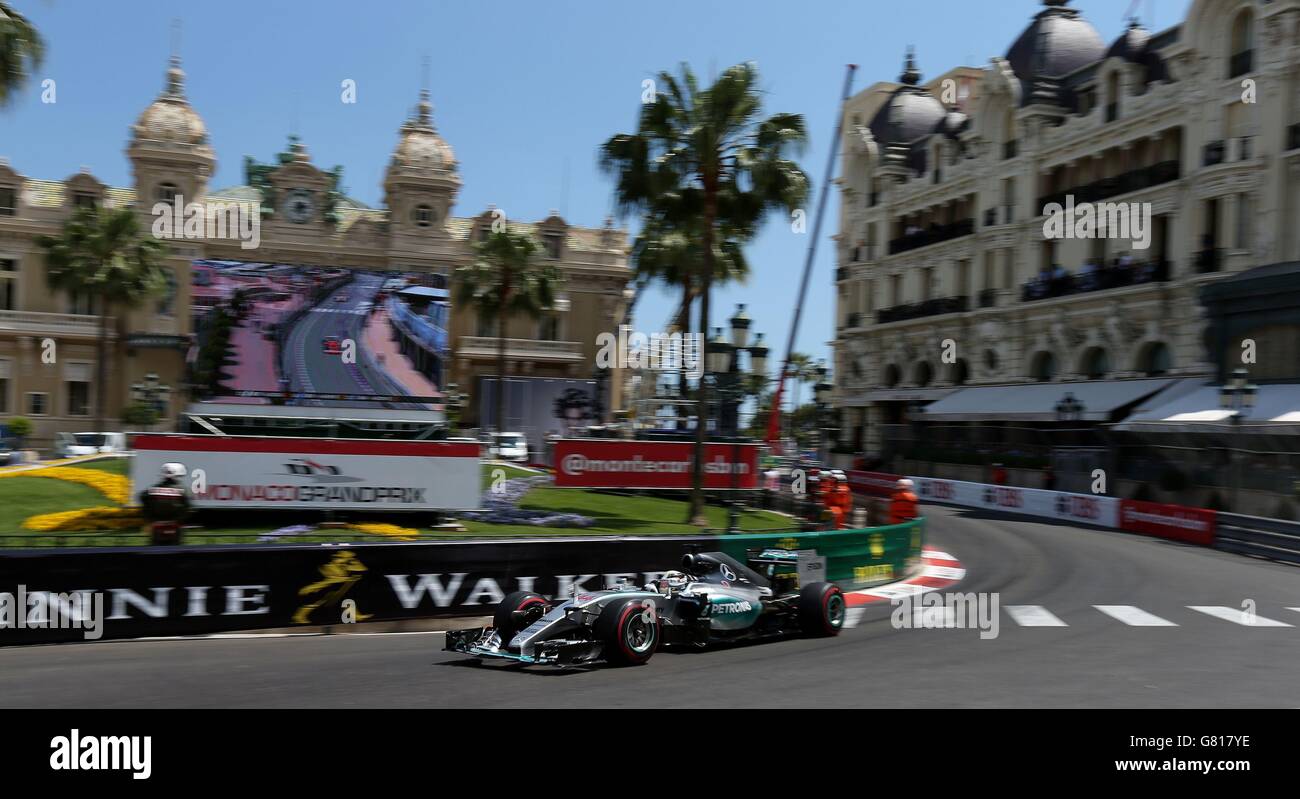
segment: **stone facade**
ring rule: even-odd
[[[846,103],[837,259],[836,405],[842,409],[843,439],[868,453],[881,450],[881,424],[901,421],[900,401],[926,401],[955,386],[1213,373],[1198,292],[1203,285],[1261,264],[1300,258],[1300,1],[1196,0],[1182,24],[1151,35],[1135,22],[1109,49],[1067,0],[1048,0],[1026,34],[1051,27],[1053,36],[1026,36],[983,68],[961,67],[923,85],[912,61],[898,83],[878,82]],[[1140,251],[1130,239],[1046,239],[1044,207],[1065,197],[1149,205],[1153,221],[1150,249]],[[1112,264],[1127,253],[1135,263],[1122,280],[1038,294],[1032,283],[1045,267],[1061,265],[1078,281],[1085,263]]]
[[[133,187],[108,187],[85,171],[62,181],[31,179],[0,159],[0,419],[23,414],[36,424],[31,444],[45,447],[59,431],[89,431],[94,421],[94,388],[71,384],[93,381],[98,316],[91,300],[57,295],[47,288],[38,236],[56,234],[79,203],[138,208],[144,230],[150,230],[153,204],[180,195],[188,202],[245,202],[261,209],[261,246],[244,250],[234,238],[172,240],[166,265],[174,277],[169,295],[134,310],[111,309],[108,427],[120,430],[118,416],[131,398],[130,386],[152,372],[177,390],[184,386],[187,353],[192,342],[191,263],[200,258],[436,273],[450,280],[456,268],[474,260],[473,244],[486,234],[496,216],[491,208],[472,218],[453,215],[461,180],[453,150],[436,131],[427,91],[400,131],[383,183],[384,207],[373,209],[334,191],[338,174],[313,165],[307,148],[295,139],[276,164],[258,171],[260,183],[212,191],[208,183],[217,163],[202,119],[187,99],[180,61],[172,59],[162,92],[133,125],[126,152],[132,166]],[[534,233],[565,279],[557,308],[545,320],[510,319],[507,330],[512,374],[588,378],[594,376],[597,335],[622,319],[629,279],[627,234],[607,220],[603,229],[573,226],[555,214],[535,224],[508,220],[512,229]],[[496,373],[496,342],[493,324],[452,302],[448,380],[471,394],[464,421],[475,424],[477,376]],[[621,408],[622,375],[614,374],[607,384],[607,408]],[[170,428],[189,399],[179,392],[172,395],[164,428]],[[41,346],[46,339],[57,341],[58,357],[53,365],[41,361]]]

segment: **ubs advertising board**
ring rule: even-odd
[[[182,463],[187,473],[186,484],[196,509],[285,509],[401,511],[462,510],[480,507],[480,452],[476,442],[442,442],[148,434],[135,437],[131,473],[133,497],[158,480],[163,463]]]
[[[556,486],[683,490],[691,488],[694,444],[690,442],[594,439],[563,439],[555,442]],[[704,455],[704,488],[710,490],[752,490],[758,488],[757,475],[759,444],[706,443]]]

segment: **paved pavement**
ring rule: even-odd
[[[998,636],[984,641],[977,629],[895,629],[887,602],[867,609],[856,627],[833,639],[789,640],[684,653],[660,652],[645,667],[568,670],[481,665],[441,651],[441,633],[360,634],[72,644],[0,650],[0,707],[526,707],[1075,707],[1300,707],[1300,610],[1300,569],[1155,539],[949,508],[929,507],[931,544],[960,559],[967,576],[949,591],[998,593]],[[1246,601],[1253,603],[1253,614],[1242,616]]]

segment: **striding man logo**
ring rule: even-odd
[[[311,624],[311,614],[320,608],[339,604],[356,583],[363,577],[367,569],[351,550],[336,552],[332,560],[318,568],[322,578],[299,589],[298,595],[305,598],[316,597],[313,601],[303,604],[294,614],[292,618],[294,624]],[[363,614],[357,609],[354,616],[356,622],[370,618],[372,614]]]

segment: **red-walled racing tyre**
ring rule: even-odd
[[[605,607],[596,621],[593,630],[603,645],[602,653],[605,660],[614,665],[639,665],[648,661],[658,647],[661,636],[660,621],[653,605],[647,607],[645,600],[633,599],[622,603],[615,603]]]
[[[799,615],[800,627],[805,635],[816,637],[836,636],[843,627],[847,611],[847,604],[840,588],[831,583],[817,582],[803,587],[800,592],[799,603]]]

